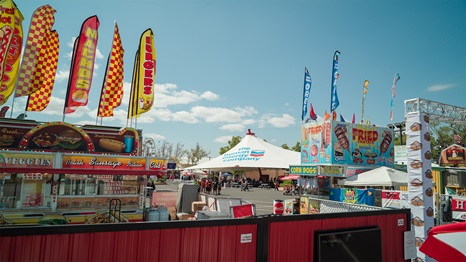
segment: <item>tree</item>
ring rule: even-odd
[[[195,147],[187,151],[187,154],[188,164],[195,165],[203,158],[208,156],[210,154],[210,150],[209,152],[204,149],[197,143]]]
[[[221,155],[222,155],[231,149],[239,143],[240,143],[242,138],[239,136],[233,136],[228,142],[228,146],[222,147],[220,148],[219,153]]]
[[[175,147],[171,152],[172,152],[171,156],[169,159],[174,162],[177,163],[177,167],[178,166],[180,162],[181,164],[181,159],[187,154],[187,150],[184,149],[184,144],[178,142]]]
[[[301,146],[299,140],[294,146],[290,148],[287,144],[282,144],[282,146],[281,147],[285,149],[294,151],[299,152],[301,151]]]
[[[301,152],[301,145],[299,141],[297,141],[295,145],[291,148],[292,150],[297,152]]]

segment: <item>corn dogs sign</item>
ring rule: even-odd
[[[301,154],[301,162],[313,164],[333,164],[352,165],[371,166],[375,165],[394,166],[394,155],[393,130],[388,128],[334,121],[326,121],[318,123],[307,123],[302,127]]]

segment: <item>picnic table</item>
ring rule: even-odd
[[[269,189],[271,189],[271,186],[270,185],[266,183],[263,183],[259,185],[258,188]]]

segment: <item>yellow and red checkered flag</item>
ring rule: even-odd
[[[123,83],[124,75],[123,62],[124,50],[122,45],[117,23],[115,23],[113,40],[111,52],[109,56],[108,61],[106,73],[103,84],[102,89],[98,112],[98,117],[109,117],[114,115],[113,113],[114,109],[121,105],[122,100],[123,96]]]
[[[42,85],[41,80],[41,69],[38,69],[40,56],[40,51],[42,50],[42,46],[47,42],[44,40],[50,32],[55,20],[54,16],[55,10],[49,5],[45,5],[36,9],[32,16],[29,30],[19,74],[19,77],[15,94],[15,97],[30,95],[40,89]]]
[[[2,18],[0,21],[0,78],[0,105],[6,103],[8,99],[14,91],[17,78],[23,39],[22,21],[24,19],[21,13],[14,3],[10,0],[5,0],[0,5],[2,12]]]
[[[42,111],[48,106],[52,92],[54,84],[58,62],[59,52],[59,40],[58,33],[54,30],[52,30],[45,39],[46,43],[41,47],[39,61],[37,69],[41,76],[41,85],[40,89],[30,95],[29,96],[26,111]]]

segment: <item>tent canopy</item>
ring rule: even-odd
[[[354,186],[408,186],[408,174],[405,172],[383,166],[382,167],[376,168],[372,170],[361,173],[358,175],[347,178],[339,181],[338,183],[339,185]]]
[[[207,162],[197,165],[185,168],[186,169],[197,169],[220,170],[233,170],[256,169],[260,168],[265,169],[288,169],[290,165],[300,165],[300,153],[298,152],[288,150],[272,145],[257,137],[249,129],[245,137],[234,147],[227,152]]]
[[[301,176],[297,175],[287,175],[289,176],[285,176],[279,179],[283,181],[284,180],[296,180]]]

